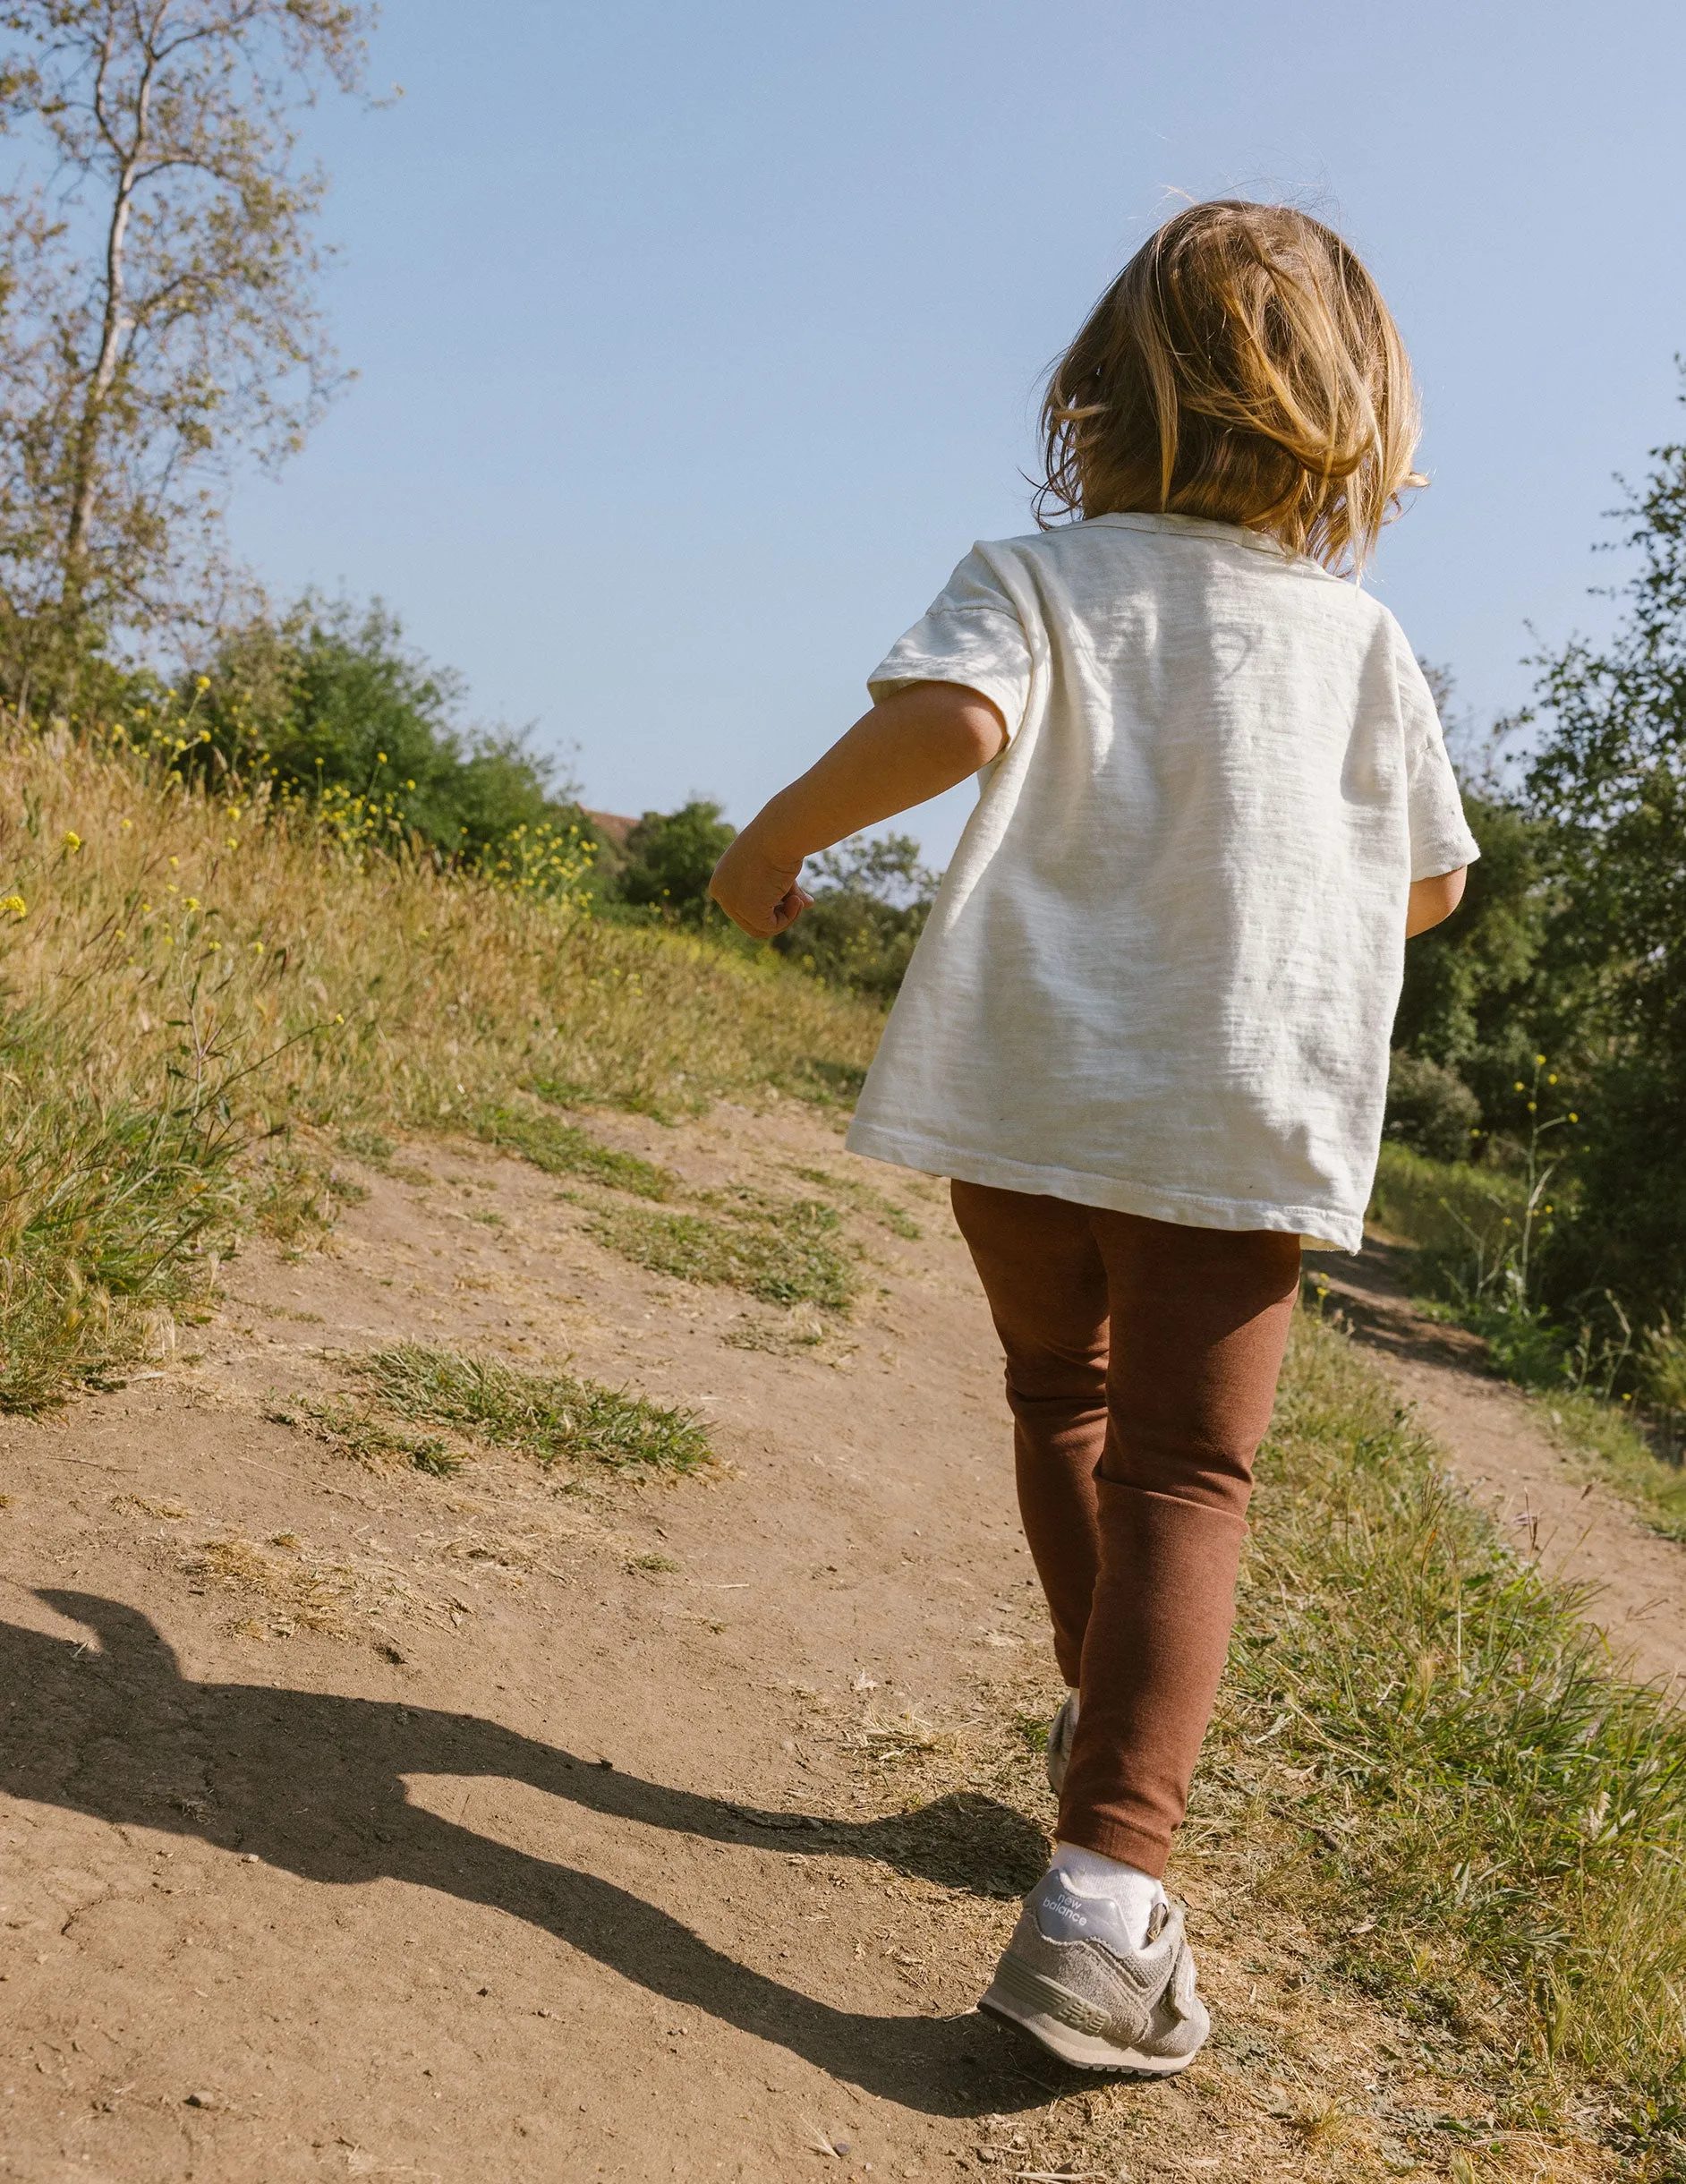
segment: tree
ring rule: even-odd
[[[1578,1213],[1562,1231],[1551,1277],[1561,1297],[1612,1288],[1636,1317],[1680,1316],[1686,1292],[1686,445],[1653,449],[1651,474],[1621,510],[1638,564],[1615,595],[1625,603],[1622,620],[1601,650],[1580,639],[1544,660],[1529,721],[1544,724],[1526,781],[1531,812],[1555,836],[1554,904],[1545,932],[1541,960],[1555,994],[1572,996],[1589,1062],[1571,1161],[1580,1190]]]
[[[736,834],[717,802],[694,796],[672,815],[647,811],[626,836],[626,859],[615,885],[620,899],[630,905],[661,910],[684,924],[700,926],[711,922],[708,888],[716,863]]]
[[[825,982],[890,1004],[898,991],[939,885],[939,876],[921,866],[917,840],[897,833],[879,839],[855,836],[814,857],[809,880],[815,900],[796,923],[774,939],[774,948]]]
[[[239,452],[275,465],[300,447],[336,388],[333,360],[312,292],[322,256],[312,228],[326,185],[320,169],[298,166],[294,116],[327,84],[349,92],[360,84],[371,10],[351,0],[25,0],[0,10],[13,43],[0,71],[0,104],[7,129],[46,177],[0,194],[0,681],[15,706],[69,706],[103,645],[168,619],[215,619],[218,491]]]

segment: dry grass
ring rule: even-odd
[[[549,1160],[590,1165],[600,1149],[515,1099],[521,1088],[661,1113],[694,1106],[717,1094],[778,1085],[820,1099],[858,1080],[881,1019],[778,964],[735,957],[674,934],[596,925],[575,909],[345,846],[306,817],[209,798],[60,738],[0,738],[9,793],[0,811],[0,976],[10,1066],[0,1077],[0,1406],[35,1407],[144,1352],[152,1330],[204,1293],[212,1259],[255,1212],[297,1235],[332,1213],[325,1180],[287,1151],[285,1130],[301,1122],[379,1141],[382,1127],[505,1130],[513,1116]],[[657,1193],[661,1171],[643,1163],[603,1180]]]
[[[340,1637],[347,1634],[346,1608],[358,1589],[354,1574],[344,1566],[325,1567],[298,1559],[292,1552],[272,1553],[243,1537],[234,1536],[205,1541],[189,1568],[189,1575],[204,1584],[263,1601],[275,1617],[274,1634],[285,1636],[299,1629]]]

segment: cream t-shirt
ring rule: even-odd
[[[847,1139],[853,1151],[937,1174],[1199,1226],[1299,1232],[1307,1242],[1358,1250],[1382,1129],[1391,1025],[1401,982],[1408,884],[1477,857],[1431,694],[1398,624],[1371,595],[1241,528],[1184,517],[1128,513],[972,550],[932,608],[869,678],[874,700],[911,681],[944,680],[980,690],[1001,710],[1011,740],[991,767],[894,1006]]]

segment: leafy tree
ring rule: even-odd
[[[1463,901],[1454,917],[1409,943],[1393,1037],[1396,1047],[1455,1075],[1472,1091],[1481,1111],[1469,1122],[1503,1126],[1511,1117],[1516,1080],[1526,1071],[1550,1019],[1556,1052],[1566,1036],[1539,986],[1539,956],[1547,921],[1553,846],[1550,828],[1494,789],[1465,790],[1466,812],[1483,854],[1471,868]]]
[[[360,83],[370,9],[348,0],[16,0],[0,12],[12,42],[0,70],[0,115],[23,156],[23,178],[0,198],[0,678],[19,712],[73,704],[87,658],[112,637],[186,618],[215,619],[225,584],[218,572],[218,490],[238,450],[277,463],[300,446],[336,384],[312,287],[321,255],[312,235],[325,177],[296,162],[294,115],[325,83],[350,92]]]
[[[1536,703],[1525,719],[1542,727],[1526,782],[1530,813],[1556,840],[1554,899],[1542,942],[1542,962],[1563,1014],[1571,1016],[1587,1056],[1581,1120],[1571,1144],[1580,1203],[1548,1259],[1548,1277],[1560,1298],[1610,1287],[1640,1318],[1679,1317],[1686,1291],[1686,445],[1655,448],[1651,473],[1620,511],[1637,564],[1616,593],[1624,613],[1603,647],[1579,639],[1541,661]]]
[[[694,796],[671,815],[647,811],[626,837],[625,857],[614,888],[618,899],[629,905],[660,911],[688,926],[700,926],[711,922],[708,888],[716,863],[736,834],[717,801]]]
[[[810,884],[814,903],[773,943],[784,955],[828,983],[890,1003],[898,990],[933,899],[939,879],[919,863],[919,845],[911,836],[893,835],[875,840],[856,837],[813,859]]]

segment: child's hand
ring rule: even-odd
[[[813,899],[796,883],[801,868],[800,857],[793,864],[771,857],[759,846],[754,827],[737,836],[717,865],[708,892],[739,928],[756,939],[769,939],[786,930]]]

